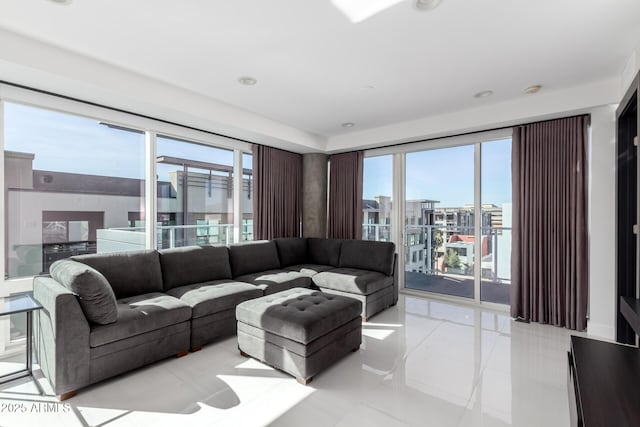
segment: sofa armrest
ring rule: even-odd
[[[89,345],[90,327],[75,294],[50,277],[35,277],[33,289],[34,298],[44,307],[36,312],[35,331],[35,345],[38,362],[43,372],[50,382],[55,394],[61,395],[82,388],[90,383],[90,349]]]

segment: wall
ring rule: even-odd
[[[328,156],[324,154],[303,154],[303,205],[302,209],[303,237],[326,237],[327,207],[327,166]]]
[[[616,202],[615,195],[616,181],[615,112],[616,104],[592,109],[591,114],[591,137],[589,175],[590,180],[589,211],[590,244],[589,253],[590,264],[589,269],[590,282],[589,293],[589,311],[588,334],[614,340],[615,332],[616,289],[615,280],[615,228]]]

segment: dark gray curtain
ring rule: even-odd
[[[579,116],[514,127],[512,152],[513,216],[511,311],[512,317],[579,330],[585,330],[588,304],[588,240],[587,217],[587,151],[589,116]]]
[[[256,240],[284,237],[300,237],[301,211],[302,165],[302,155],[260,145],[253,145],[253,168],[254,190],[253,208],[254,220],[254,236]]]
[[[329,161],[329,196],[328,219],[328,237],[340,239],[362,239],[362,222],[363,166],[364,153],[360,151],[331,155]]]

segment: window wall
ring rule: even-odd
[[[0,150],[4,167],[1,175],[4,197],[0,203],[2,252],[1,273],[5,280],[0,295],[30,289],[33,276],[47,271],[55,260],[81,254],[172,247],[194,244],[226,244],[253,239],[251,144],[85,104],[0,85]]]
[[[398,247],[399,260],[404,267],[399,271],[401,284],[406,289],[436,293],[454,298],[463,298],[477,302],[509,304],[510,296],[511,210],[511,129],[495,131],[369,150],[364,154],[363,237],[378,240],[373,231],[376,227],[383,227],[386,218],[403,220],[401,230],[388,234]],[[389,202],[388,213],[381,215],[379,200],[400,201],[396,207]]]

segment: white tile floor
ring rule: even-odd
[[[32,395],[35,387],[31,382],[21,382],[0,388],[0,426],[259,426],[454,426],[567,426],[569,422],[566,380],[566,365],[570,331],[558,328],[534,324],[514,323],[507,315],[423,298],[401,295],[398,305],[376,316],[363,326],[363,343],[359,352],[353,353],[317,377],[307,386],[300,385],[291,377],[238,354],[235,338],[226,339],[180,359],[170,359],[88,388],[63,404],[55,404],[53,397]]]

